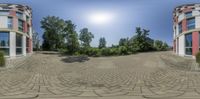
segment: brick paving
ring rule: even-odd
[[[39,53],[31,56],[16,65],[15,67],[0,71],[0,99],[147,99],[199,99],[200,95],[200,72],[196,72],[191,70],[191,65],[194,64],[192,59],[175,56],[169,52],[156,52],[152,53],[143,53],[134,55],[114,57],[109,57],[89,58],[89,60],[84,61],[72,62],[64,61],[68,58],[54,54],[43,54]]]

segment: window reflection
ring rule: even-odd
[[[185,37],[185,49],[186,55],[192,55],[192,33],[188,34],[186,34]]]

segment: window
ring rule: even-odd
[[[0,13],[0,15],[9,15],[9,11],[1,10]]]
[[[186,34],[185,37],[185,51],[186,55],[192,55],[192,33],[188,34]]]
[[[23,21],[19,19],[18,22],[18,30],[22,32],[23,32]]]
[[[6,54],[4,55],[9,55],[9,33],[7,32],[0,32],[0,51],[2,51]]]
[[[185,13],[186,18],[191,17],[192,17],[192,11]]]
[[[8,17],[8,28],[11,29],[13,28],[13,18],[12,17]]]
[[[29,16],[26,16],[26,20],[28,23],[30,19]]]
[[[179,32],[179,34],[182,33],[182,22],[180,22],[178,26]]]
[[[20,12],[16,12],[16,16],[21,19],[23,19],[23,14]]]
[[[188,30],[195,29],[195,18],[189,18],[191,19],[187,19],[187,28]]]
[[[20,34],[16,34],[16,53],[17,55],[22,54],[22,35]]]
[[[26,38],[26,52],[29,53],[29,38]]]

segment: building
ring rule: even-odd
[[[173,50],[177,55],[184,56],[194,56],[199,52],[200,38],[200,34],[199,36],[200,30],[200,4],[184,4],[186,5],[182,5],[175,8],[173,14],[173,20],[174,24],[173,27],[174,32],[173,39]]]
[[[0,50],[4,52],[7,57],[25,56],[30,53],[32,53],[32,11],[30,7],[24,5],[14,4],[0,4]]]

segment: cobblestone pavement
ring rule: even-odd
[[[90,60],[83,62],[73,62],[71,63],[64,61],[66,57],[62,57],[58,55],[39,54],[35,54],[28,58],[17,66],[13,68],[7,69],[0,72],[0,99],[147,99],[199,99],[200,95],[200,72],[191,71],[191,64],[193,64],[193,60],[172,55],[170,52],[157,52],[155,53],[143,53],[134,55],[114,57],[110,57],[90,58]]]

